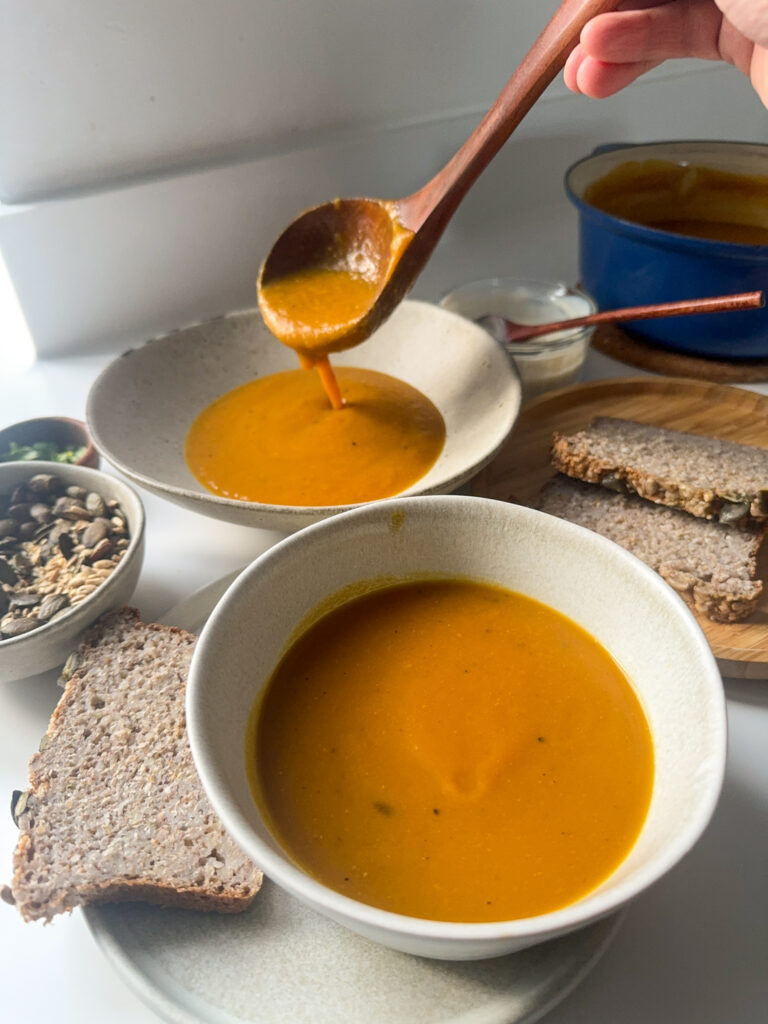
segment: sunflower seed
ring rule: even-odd
[[[67,560],[71,558],[75,547],[75,543],[69,533],[65,532],[61,532],[58,537],[58,547],[61,553]]]

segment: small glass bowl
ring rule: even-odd
[[[451,290],[440,299],[440,306],[473,321],[484,315],[493,314],[524,324],[537,324],[578,317],[596,312],[597,308],[592,299],[581,290],[564,284],[512,278],[493,278],[468,283]],[[578,380],[594,327],[583,327],[570,330],[564,330],[525,341],[512,343],[496,338],[512,357],[521,379],[524,401],[545,392],[566,386]]]

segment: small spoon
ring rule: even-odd
[[[366,339],[393,311],[412,286],[465,194],[562,67],[588,21],[596,15],[616,8],[620,0],[564,0],[477,128],[444,168],[421,189],[408,197],[392,200],[366,198],[337,199],[303,212],[277,239],[261,268],[257,284],[258,301],[267,327],[284,343],[297,350],[305,365],[312,365],[329,353],[346,349]],[[351,284],[356,286],[357,296],[351,297]],[[334,304],[332,294],[340,284]]]
[[[517,343],[562,330],[569,330],[583,326],[692,314],[732,311],[764,307],[765,296],[762,290],[716,297],[712,297],[654,304],[597,312],[582,316],[554,322],[529,325],[518,323],[502,316],[490,314],[475,318],[475,322],[486,330],[499,341]]]

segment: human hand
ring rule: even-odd
[[[565,68],[565,83],[572,90],[597,99],[612,95],[667,59],[690,57],[712,60],[722,60],[735,66],[748,77],[761,100],[768,108],[768,0],[626,0],[616,11],[596,16],[585,26],[579,43],[568,59]]]

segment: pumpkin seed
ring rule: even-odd
[[[40,524],[45,525],[52,523],[54,518],[51,510],[48,505],[40,502],[36,502],[30,506],[30,517]]]
[[[77,669],[79,661],[79,655],[77,651],[73,651],[68,657],[63,667],[60,678],[65,682],[72,676]]]
[[[15,537],[18,526],[18,522],[14,519],[8,518],[0,519],[0,538],[11,537]]]
[[[85,508],[95,517],[104,518],[107,513],[107,506],[103,498],[96,492],[90,492],[85,499]]]
[[[38,610],[37,616],[40,621],[47,621],[59,612],[68,607],[70,603],[69,595],[62,593],[54,593],[46,596],[42,601]]]
[[[23,635],[37,628],[40,624],[36,618],[31,617],[19,617],[8,620],[4,620],[0,626],[0,632],[4,638],[8,639]]]
[[[9,562],[4,558],[0,557],[0,583],[4,583],[13,586],[17,584],[18,580],[17,574]]]
[[[33,539],[38,530],[38,523],[31,519],[19,524],[18,537],[22,540],[28,540]]]
[[[742,521],[748,516],[749,510],[749,503],[745,501],[733,502],[735,501],[725,501],[719,512],[718,516],[719,522],[726,524],[730,524]]]
[[[25,503],[17,503],[9,506],[7,513],[9,517],[17,522],[21,523],[29,518],[31,505]]]
[[[606,474],[599,480],[602,486],[612,491],[619,493],[626,493],[627,487],[625,483],[620,477],[615,474]]]
[[[13,790],[11,800],[11,814],[15,825],[19,828],[19,818],[24,812],[28,803],[29,791],[25,791]]]
[[[61,486],[59,478],[51,474],[36,474],[27,481],[27,487],[33,494],[43,496],[50,496],[59,493]]]
[[[103,540],[107,537],[108,529],[108,525],[103,518],[99,518],[90,523],[84,531],[81,540],[84,546],[88,548],[94,548]]]

